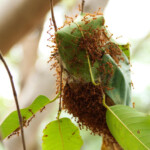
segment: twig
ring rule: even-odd
[[[57,27],[54,15],[53,6],[53,0],[50,0],[51,12],[52,20],[54,25],[55,31],[56,33],[57,31]]]
[[[5,67],[6,70],[9,76],[11,84],[14,97],[17,110],[18,114],[19,122],[21,130],[22,142],[23,146],[23,150],[26,150],[25,141],[23,127],[23,122],[20,110],[18,100],[17,95],[14,84],[12,75],[11,74],[7,64],[4,59],[1,53],[1,50],[0,52],[0,58]]]
[[[5,54],[11,49],[11,47],[19,41],[25,36],[29,33],[34,29],[36,29],[39,24],[41,24],[41,23],[45,17],[45,16],[50,9],[50,5],[49,0],[16,0],[14,5],[11,5],[11,3],[13,4],[13,1],[6,1],[6,8],[4,7],[2,3],[0,3],[0,11],[1,9],[2,13],[0,13],[0,48],[2,53]],[[54,0],[53,5],[57,4],[60,0]],[[7,10],[9,9],[10,11]]]
[[[61,61],[60,64],[60,94],[59,107],[57,119],[59,119],[61,111],[61,107],[62,103],[61,105],[62,91],[62,71],[63,69]],[[57,32],[57,27],[54,15],[53,6],[53,0],[50,0],[51,9],[51,13],[53,24],[54,24],[55,32]]]
[[[62,92],[62,72],[63,68],[61,64],[60,69],[61,69],[60,72],[60,95],[59,108],[59,112],[61,112],[61,104]]]
[[[81,11],[82,14],[84,10],[84,8],[85,0],[82,0]]]

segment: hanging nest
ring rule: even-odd
[[[102,101],[103,100],[101,90],[101,86],[95,86],[91,83],[82,84],[80,83],[67,83],[64,88],[63,93],[63,106],[65,110],[67,110],[68,113],[73,115],[76,119],[79,125],[80,129],[84,129],[86,126],[86,129],[88,129],[92,131],[92,134],[97,134],[101,136],[103,136],[103,147],[105,147],[106,145],[107,149],[110,145],[110,150],[111,150],[111,148],[115,149],[116,148],[121,150],[121,148],[111,134],[107,126],[106,121],[106,108],[103,106]],[[112,100],[107,96],[106,97],[106,103],[111,106],[112,105],[114,104]]]
[[[98,71],[101,76],[101,81],[103,81],[108,75],[107,81],[101,82],[99,86],[95,86],[92,82],[84,82],[82,79],[80,82],[77,80],[72,80],[72,76],[67,72],[67,78],[66,83],[64,87],[63,94],[63,107],[69,114],[73,114],[73,115],[76,119],[79,125],[80,129],[86,128],[87,129],[91,130],[93,134],[104,135],[110,136],[113,142],[115,140],[114,139],[109,131],[109,130],[106,123],[106,108],[102,105],[103,98],[102,94],[103,95],[102,91],[109,88],[108,86],[109,80],[113,74],[112,64],[108,62],[103,64],[102,59],[103,55],[108,54],[114,59],[117,64],[118,64],[120,59],[122,58],[121,55],[122,53],[120,49],[114,43],[110,42],[106,32],[104,29],[87,29],[89,30],[84,30],[83,36],[80,40],[78,45],[77,55],[80,55],[80,52],[86,50],[88,55],[89,55],[91,64],[93,67],[93,65],[97,60],[101,63],[99,63],[99,68],[97,68]],[[68,63],[72,66],[77,66],[79,67],[75,70],[79,70],[82,65],[77,57],[73,57],[73,60]],[[114,105],[114,103],[106,94],[106,102],[108,106]],[[102,48],[105,47],[105,51],[103,51],[99,48]],[[106,64],[107,66],[107,71],[106,68]]]
[[[79,125],[80,129],[85,128],[91,130],[93,134],[97,134],[103,136],[104,141],[105,145],[116,145],[117,149],[121,149],[116,141],[111,134],[107,126],[106,121],[106,109],[103,105],[103,96],[104,92],[106,96],[106,104],[110,106],[115,104],[113,100],[104,91],[113,89],[109,86],[111,78],[114,74],[114,65],[110,62],[114,62],[116,67],[119,67],[119,62],[124,60],[124,55],[122,55],[122,51],[117,44],[115,44],[111,38],[112,35],[109,34],[104,26],[104,20],[103,16],[97,17],[98,13],[96,14],[84,14],[83,18],[79,24],[79,26],[75,21],[75,24],[73,18],[65,17],[71,21],[66,20],[64,25],[56,34],[52,40],[56,45],[53,53],[51,59],[53,59],[57,62],[51,67],[55,67],[58,75],[57,82],[57,89],[59,90],[59,86],[60,78],[59,80],[60,70],[60,64],[63,69],[63,83],[62,87],[63,91],[62,93],[63,103],[63,107],[68,113],[73,115],[76,119]],[[94,85],[93,83],[89,67],[90,67],[92,72],[94,72],[93,77],[96,83],[100,82],[100,85]],[[108,57],[104,62],[104,56]],[[94,26],[90,25],[93,20]],[[84,26],[80,24],[84,22]],[[80,35],[79,39],[76,35]],[[106,61],[110,59],[114,61]],[[91,66],[88,65],[90,61]],[[88,57],[89,61],[87,64]],[[111,147],[116,148],[113,146],[109,146]],[[91,20],[88,20],[89,17]],[[97,22],[94,22],[97,19]],[[86,24],[88,27],[87,29]],[[98,23],[98,25],[95,24]],[[94,68],[95,70],[92,70]]]
[[[106,108],[103,106],[102,101],[103,97],[102,99],[101,87],[99,86],[95,86],[91,83],[87,83],[83,84],[79,83],[67,83],[64,88],[63,93],[63,107],[69,112],[67,113],[73,114],[74,117],[77,118],[77,122],[79,123],[79,126],[81,129],[85,127],[88,129],[89,129],[95,134],[99,134],[99,135],[103,134],[107,134],[110,135],[110,133],[107,127],[106,122]],[[114,104],[113,103],[108,96],[106,99],[110,104]]]

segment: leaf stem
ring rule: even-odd
[[[103,100],[102,101],[104,107],[108,109],[109,105],[108,107],[105,100],[107,100],[105,98],[105,94],[101,86],[100,81],[99,83],[95,83],[95,82],[92,71],[90,61],[88,53],[87,56],[89,67],[90,74],[92,82],[95,86],[100,86]],[[87,52],[87,51],[86,50],[86,52]]]
[[[61,69],[60,72],[60,95],[59,106],[58,119],[59,119],[61,112],[61,107],[62,103],[61,105],[62,101],[61,103],[62,95],[62,72],[63,68],[61,64],[60,69]]]
[[[60,95],[59,108],[57,116],[58,121],[60,119],[61,109],[62,111],[61,106],[61,92],[62,88],[59,93],[59,95],[58,93],[56,100]]]
[[[89,67],[89,70],[92,82],[95,86],[101,85],[99,84],[101,83],[96,83],[93,76],[91,65],[88,53],[87,52],[86,50],[88,63]]]
[[[50,103],[51,103],[57,100],[58,97],[59,99],[60,93],[61,92],[59,92],[54,99],[49,102]]]
[[[57,116],[58,121],[59,120],[61,112],[61,106],[60,102],[62,101],[59,101],[59,108]],[[57,100],[58,97],[61,96],[61,90],[54,99],[49,102],[50,103],[55,102],[53,101]]]
[[[103,99],[102,102],[103,106],[107,109],[110,107],[107,105],[105,99],[106,101],[105,92],[104,94],[103,90],[101,86],[101,91]]]
[[[21,130],[22,142],[23,146],[23,150],[26,150],[25,140],[24,135],[23,124],[23,120],[21,114],[19,105],[17,95],[14,84],[12,75],[11,74],[7,64],[2,55],[1,50],[0,53],[0,58],[7,72],[10,79],[11,84],[14,97],[17,110],[19,121],[20,126]]]

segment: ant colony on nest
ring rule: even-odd
[[[52,41],[55,45],[53,53],[50,59],[54,59],[55,61],[51,68],[55,68],[57,72],[57,91],[61,90],[60,101],[60,105],[59,109],[61,112],[61,108],[65,109],[68,113],[73,115],[76,119],[81,129],[85,127],[91,130],[93,134],[103,135],[104,137],[108,137],[109,142],[116,143],[109,130],[106,123],[106,109],[104,106],[104,100],[108,106],[117,104],[130,105],[130,88],[131,84],[130,77],[130,64],[128,59],[124,52],[129,49],[129,44],[125,45],[120,45],[116,43],[111,34],[107,31],[103,14],[99,11],[93,14],[87,13],[83,13],[83,7],[80,15],[77,15],[73,18],[67,16],[65,21],[63,27],[57,29],[52,9],[52,18],[55,29],[55,35],[52,35]],[[128,75],[129,79],[124,79],[124,74]],[[124,91],[128,87],[129,91],[125,94]],[[62,105],[61,102],[61,97],[62,99]]]

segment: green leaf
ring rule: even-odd
[[[123,149],[128,150],[146,150],[150,149],[150,115],[145,114],[137,111],[133,108],[127,106],[119,105],[114,105],[116,106],[108,107],[106,114],[106,121],[109,129],[113,136],[122,147]]]
[[[80,39],[84,36],[82,35],[84,31],[84,30],[91,29],[105,29],[106,33],[108,33],[105,27],[104,26],[104,17],[102,16],[97,16],[96,19],[92,19],[94,18],[88,16],[87,18],[90,22],[87,24],[83,21],[84,15],[79,15],[79,17],[72,23],[59,30],[56,34],[56,39],[59,51],[60,56],[63,63],[63,67],[67,70],[74,79],[79,81],[80,82],[93,82],[92,78],[91,77],[90,71],[92,72],[92,76],[96,83],[97,82],[98,82],[101,75],[99,71],[99,69],[101,65],[99,61],[95,61],[95,62],[89,70],[89,65],[86,52],[87,51],[79,49],[79,45]],[[130,105],[131,97],[131,89],[130,68],[129,61],[128,59],[124,53],[122,53],[122,57],[124,58],[124,61],[120,61],[118,65],[109,54],[104,54],[102,58],[102,63],[104,63],[106,69],[108,72],[111,68],[107,65],[107,62],[110,62],[113,66],[113,71],[114,73],[110,80],[109,74],[105,76],[105,77],[102,81],[105,86],[107,81],[109,81],[108,87],[113,90],[109,90],[105,89],[105,92],[114,102],[116,104]],[[126,50],[127,46],[120,46],[124,52],[129,52]],[[110,39],[110,42],[114,44],[112,45],[118,47],[118,45],[114,43],[113,39]],[[105,51],[106,47],[105,47],[101,50]],[[82,32],[79,28],[79,25],[82,29]],[[109,43],[107,48],[109,49]]]
[[[107,64],[107,62],[110,62],[113,66],[113,75],[110,80],[108,75],[107,77],[106,75],[105,80],[108,81],[109,79],[109,87],[113,89],[109,90],[105,90],[106,93],[114,102],[116,104],[130,105],[131,101],[131,83],[130,72],[130,68],[129,63],[127,57],[123,54],[122,54],[124,57],[124,61],[121,60],[119,63],[120,67],[116,64],[112,57],[108,54],[107,54],[103,56],[103,63],[106,64]],[[106,67],[109,71],[109,67],[106,65]]]
[[[28,119],[31,119],[29,118],[34,117],[35,113],[41,110],[48,104],[52,102],[58,98],[59,94],[51,101],[46,97],[41,95],[42,96],[38,96],[30,106],[26,108],[20,110],[21,112],[21,114],[23,118],[24,126],[25,126],[26,122],[28,125]],[[18,117],[17,111],[15,111],[11,113],[3,122],[0,126],[0,130],[2,135],[3,140],[4,139],[12,133],[20,128]]]
[[[121,50],[122,50],[129,60],[130,60],[130,44],[128,43],[125,45],[118,45]]]
[[[86,56],[86,52],[82,50],[78,51],[78,47],[80,40],[83,36],[81,32],[78,27],[79,26],[81,26],[83,30],[86,30],[90,28],[93,29],[100,28],[98,29],[103,28],[104,22],[104,17],[102,16],[98,16],[96,20],[92,20],[94,19],[92,17],[88,17],[87,20],[91,21],[87,24],[86,25],[84,21],[81,20],[84,18],[84,15],[79,15],[77,19],[69,26],[66,26],[57,32],[56,36],[57,44],[59,48],[59,53],[64,64],[64,68],[66,68],[71,75],[78,80],[79,79],[80,81],[80,79],[84,81],[89,82],[91,81],[91,78],[89,73],[89,69],[88,62]],[[97,62],[93,65],[92,69],[93,72],[95,77],[98,78],[97,76],[99,76],[96,68],[99,66]],[[70,66],[70,62],[72,62],[75,57],[81,62],[79,63],[71,63],[71,65]],[[73,29],[75,31],[72,33]]]
[[[79,133],[79,129],[72,123],[70,119],[66,118],[62,118],[62,119],[57,120],[49,123],[46,127],[43,132],[44,133],[43,137],[43,141],[42,148],[44,150],[80,150],[80,149],[83,144],[83,142]]]

